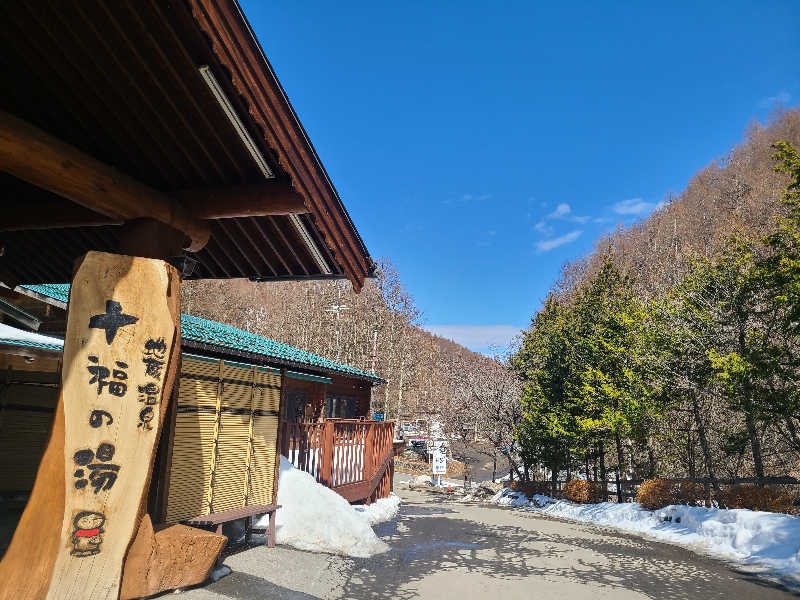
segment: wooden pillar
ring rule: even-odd
[[[322,446],[321,450],[322,458],[320,468],[320,483],[328,487],[332,487],[332,480],[334,453],[334,421],[325,421],[323,424],[323,430],[321,438]]]
[[[182,361],[182,356],[179,351],[176,380],[172,387],[172,391],[162,429],[153,472],[155,481],[151,481],[151,487],[148,508],[148,512],[155,523],[162,523],[166,520],[167,506],[169,494],[172,461],[177,413],[177,407],[180,384],[180,376]]]
[[[62,382],[53,428],[30,498],[11,543],[0,565],[0,599],[118,598],[125,556],[145,513],[154,455],[176,373],[180,349],[179,276],[173,267],[159,260],[89,251],[81,261],[72,282],[63,357]]]
[[[288,457],[288,446],[287,441],[288,435],[288,431],[284,431],[284,422],[281,416],[284,414],[286,399],[286,369],[281,369],[280,376],[281,387],[280,390],[278,412],[278,429],[276,437],[276,444],[272,504],[277,504],[278,489],[281,457],[284,452],[284,446],[286,446],[286,454]]]

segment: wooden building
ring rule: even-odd
[[[150,515],[156,523],[172,524],[253,505],[276,504],[277,489],[273,478],[279,451],[305,469],[310,461],[298,451],[312,446],[296,439],[299,433],[327,423],[335,430],[328,448],[314,446],[321,462],[324,455],[374,439],[372,454],[391,458],[391,424],[373,423],[368,418],[371,387],[383,381],[379,377],[249,332],[206,319],[182,314],[182,356],[179,380],[173,392],[175,402],[167,417],[148,501]],[[63,343],[63,329],[70,285],[21,285],[14,294],[6,292],[5,319],[18,327],[35,321],[50,337],[0,324],[0,367],[5,383],[0,401],[0,451],[5,460],[0,466],[0,495],[10,502],[29,495],[51,426],[55,409]],[[327,482],[334,490],[345,484],[365,483],[354,491],[352,484],[343,494],[350,501],[369,501],[389,494],[391,480],[368,485],[376,474],[371,462],[350,452],[347,458],[361,467],[341,464],[341,475]],[[0,552],[8,544],[9,539],[0,540]],[[14,513],[5,514],[9,525]]]
[[[196,433],[205,435],[199,414],[215,422],[218,436],[229,430],[245,441],[245,468],[221,453],[211,470],[213,483],[201,472],[208,507],[234,505],[251,498],[252,482],[260,478],[261,502],[269,498],[269,463],[258,463],[254,432],[277,425],[280,393],[267,394],[256,408],[253,390],[282,388],[293,357],[264,358],[262,350],[243,349],[221,339],[193,339],[196,323],[180,319],[180,279],[245,277],[255,281],[347,277],[358,292],[375,266],[236,0],[121,1],[73,0],[58,2],[5,2],[0,9],[0,61],[7,86],[0,98],[0,185],[5,197],[0,213],[0,299],[18,321],[46,335],[52,314],[31,315],[14,295],[21,284],[48,285],[72,281],[69,308],[63,321],[64,342],[62,358],[46,347],[0,344],[15,373],[31,373],[48,364],[40,382],[13,382],[41,387],[40,418],[52,409],[52,426],[25,509],[0,566],[0,598],[132,598],[202,581],[225,538],[182,526],[152,527],[170,508],[169,494],[160,489],[168,471],[163,449],[179,437],[179,416],[194,413]],[[218,388],[231,373],[240,388],[229,400],[219,392],[213,409],[195,394],[186,413],[178,411],[187,374],[209,377],[188,354],[216,360]],[[215,490],[217,471],[233,464],[234,484]],[[251,396],[247,419],[234,411]],[[340,472],[327,464],[321,474]]]

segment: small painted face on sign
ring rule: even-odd
[[[102,540],[102,535],[104,532],[105,516],[101,513],[93,511],[81,511],[74,517],[73,524],[73,529],[71,541],[73,548],[70,552],[72,556],[82,557],[91,556],[99,553]]]

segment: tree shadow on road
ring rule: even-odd
[[[703,600],[732,600],[736,598],[785,598],[791,596],[781,587],[745,574],[734,572],[716,561],[699,557],[682,548],[634,538],[615,532],[568,524],[561,531],[574,531],[574,535],[552,532],[553,527],[541,527],[542,517],[519,512],[519,516],[532,521],[522,527],[510,525],[494,526],[433,511],[421,511],[426,505],[404,504],[393,527],[378,532],[392,548],[391,552],[368,559],[353,559],[353,568],[343,584],[342,597],[363,599],[388,598],[403,600],[419,597],[414,584],[429,575],[445,572],[477,574],[499,580],[525,580],[534,594],[536,582],[585,584],[587,594],[597,588],[634,591],[644,596],[661,600],[680,600],[697,597]],[[507,510],[487,507],[486,510]]]

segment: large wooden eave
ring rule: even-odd
[[[51,155],[52,174],[41,161],[32,174],[14,155],[15,147],[5,148],[0,184],[6,201],[0,222],[0,279],[7,282],[54,283],[69,279],[74,259],[89,250],[120,252],[125,222],[147,216],[185,233],[193,252],[209,239],[201,251],[186,253],[197,264],[188,278],[248,278],[258,281],[347,277],[358,290],[374,265],[237,3],[227,0],[205,2],[144,0],[124,0],[110,5],[99,0],[70,0],[64,3],[10,3],[0,8],[0,66],[13,84],[0,102],[0,111],[49,136],[54,145],[71,152]],[[248,149],[204,79],[209,73],[214,77],[240,123],[267,165],[259,171],[252,147]],[[77,190],[72,178],[77,171],[83,179]],[[116,205],[120,185],[127,201]]]
[[[31,206],[21,203],[12,203],[0,224],[0,230],[41,229],[119,224],[132,219],[153,218],[182,232],[187,238],[186,249],[195,252],[206,246],[210,236],[210,227],[204,220],[269,215],[301,214],[306,211],[302,198],[282,182],[271,180],[263,183],[231,188],[213,188],[181,191],[169,196],[146,185],[18,118],[0,110],[0,169],[20,179],[75,203],[74,207],[54,197],[48,203]]]
[[[218,62],[216,68],[229,74],[232,85],[247,104],[249,115],[263,131],[268,145],[277,152],[280,165],[289,174],[295,187],[305,198],[308,207],[332,252],[357,291],[361,289],[364,278],[371,276],[374,265],[352,221],[275,74],[241,8],[236,0],[188,0],[193,17],[210,42],[213,53]]]

